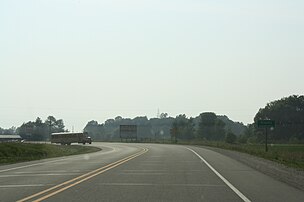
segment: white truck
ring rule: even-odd
[[[51,143],[55,143],[63,145],[69,145],[72,143],[80,143],[84,144],[88,143],[90,144],[92,143],[92,139],[89,137],[87,132],[79,133],[61,132],[63,133],[52,133],[51,136]]]

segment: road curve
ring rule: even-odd
[[[0,166],[0,183],[1,201],[131,201],[277,201],[304,201],[304,192],[278,181],[259,172],[241,163],[223,155],[205,148],[191,146],[148,144],[102,143],[95,143],[92,145],[101,147],[102,151],[94,153],[74,156]]]

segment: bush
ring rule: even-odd
[[[239,135],[238,142],[243,144],[247,143],[248,138],[249,137],[245,135],[241,135],[240,137]]]
[[[290,138],[289,141],[290,144],[300,144],[301,143],[297,137],[294,136]]]
[[[237,137],[234,133],[230,132],[229,131],[226,135],[225,140],[225,142],[232,144],[236,142]]]

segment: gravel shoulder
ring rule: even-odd
[[[258,157],[248,154],[235,151],[227,150],[224,149],[205,146],[201,146],[203,147],[219,153],[223,155],[227,156],[255,169],[263,173],[276,179],[292,186],[303,191],[304,191],[304,172],[303,170],[299,170],[292,168],[286,166],[269,160]]]

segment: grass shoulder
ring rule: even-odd
[[[246,153],[273,161],[280,163],[286,166],[302,170],[304,170],[304,144],[268,144],[268,152],[265,151],[265,144],[230,144],[223,142],[206,141],[202,141],[196,140],[198,141],[182,141],[178,144],[197,145],[215,147],[230,150]]]
[[[99,148],[90,146],[74,145],[62,145],[44,144],[22,143],[0,143],[0,164],[8,164],[27,161],[44,159],[49,158],[65,156],[81,154],[89,153],[98,151],[102,150]]]

